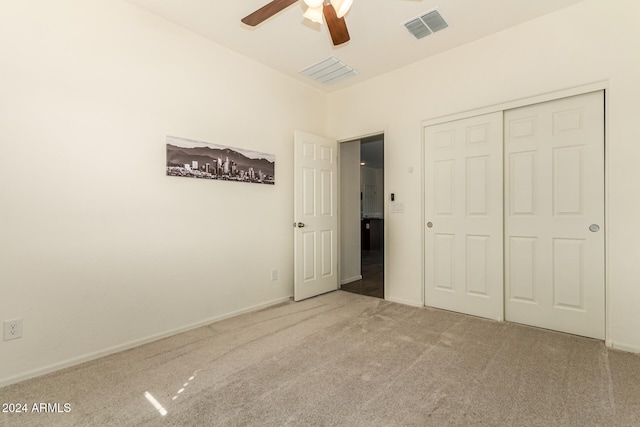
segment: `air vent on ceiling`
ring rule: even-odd
[[[438,11],[431,11],[404,24],[408,31],[418,39],[425,37],[435,32],[439,31],[448,27],[447,23]]]
[[[299,72],[302,74],[325,85],[332,84],[354,75],[357,75],[357,71],[351,67],[334,57],[330,57]]]

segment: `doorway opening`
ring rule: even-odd
[[[380,134],[340,144],[340,194],[341,252],[341,290],[384,299],[384,135]]]

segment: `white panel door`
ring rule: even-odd
[[[294,255],[294,300],[297,301],[338,289],[337,257],[337,142],[322,137],[296,131],[294,138],[294,218],[295,222]]]
[[[506,319],[512,321],[599,339],[605,338],[604,267],[604,106],[603,91],[511,110],[505,113],[505,267]]]
[[[424,128],[425,181],[425,305],[498,320],[504,320],[503,263],[503,133],[502,111],[472,118],[430,126]]]

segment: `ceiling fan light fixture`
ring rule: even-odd
[[[304,0],[304,2],[308,7],[312,8],[316,8],[322,6],[324,2],[324,0]]]
[[[354,0],[331,0],[330,2],[331,4],[334,8],[336,12],[337,17],[340,18],[344,17],[344,15],[348,12],[352,5],[353,1]]]
[[[305,12],[304,11],[303,17],[317,23],[322,24],[323,22],[323,10],[322,3],[320,6],[314,7],[309,6]]]

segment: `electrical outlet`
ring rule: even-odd
[[[276,269],[272,269],[271,272],[271,279],[272,281],[276,281],[278,278],[278,270]]]
[[[22,318],[18,319],[6,320],[4,322],[4,341],[21,338],[23,331],[23,327]]]

